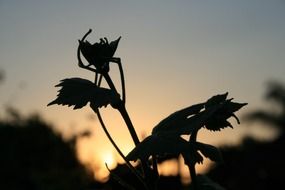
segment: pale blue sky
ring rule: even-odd
[[[89,109],[73,111],[69,108],[54,106],[47,109],[46,104],[55,98],[57,89],[53,87],[60,80],[68,77],[79,76],[92,80],[93,76],[86,71],[82,71],[77,67],[76,52],[78,40],[92,27],[93,31],[87,39],[93,42],[105,36],[112,40],[122,36],[116,55],[122,58],[124,67],[127,86],[127,106],[139,132],[146,131],[148,134],[153,126],[173,111],[195,103],[201,102],[213,95],[228,91],[230,97],[234,97],[237,101],[250,103],[247,110],[260,104],[266,81],[272,78],[285,82],[285,0],[200,0],[170,1],[166,0],[156,1],[112,1],[106,0],[98,1],[84,0],[80,1],[30,0],[23,1],[9,0],[0,0],[0,68],[6,71],[6,82],[0,86],[0,105],[10,104],[26,113],[33,111],[38,111],[51,121],[59,125],[62,129],[69,130],[69,125],[73,125],[72,130],[82,130],[74,126],[93,125],[88,121]]]

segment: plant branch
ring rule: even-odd
[[[121,59],[118,64],[120,72],[121,79],[122,91],[122,98],[124,105],[126,101],[125,84],[124,75],[122,66],[121,61]]]
[[[117,104],[115,108],[119,111],[125,122],[129,132],[136,147],[140,142],[136,132],[131,120],[125,106],[125,104],[122,99],[122,101],[121,102]],[[143,176],[144,176],[146,181],[149,186],[153,186],[153,183],[151,182],[155,181],[153,174],[154,171],[156,175],[157,173],[158,175],[157,167],[154,167],[154,169],[156,170],[152,171],[148,164],[148,160],[141,160],[142,167],[143,171]],[[108,73],[103,73],[103,75],[106,81],[110,88],[116,92],[118,92],[117,91],[113,82]],[[123,81],[122,82],[122,86],[124,86],[124,82]],[[121,76],[124,76],[123,75],[123,73],[121,71]],[[124,78],[122,77],[122,81],[123,80]]]
[[[139,144],[140,142],[131,120],[127,112],[124,104],[122,100],[122,103],[119,104],[117,108],[122,116],[126,124],[131,136],[133,141],[135,145]],[[116,92],[118,92],[117,91],[113,82],[108,73],[104,73],[103,75],[110,88]]]
[[[93,110],[97,115],[99,121],[105,133],[109,140],[121,157],[122,157],[126,164],[134,175],[142,182],[146,189],[148,189],[148,187],[140,173],[128,162],[125,156],[119,148],[113,139],[108,131],[100,113],[99,110]]]
[[[122,100],[125,105],[126,99],[125,86],[125,82],[123,69],[121,61],[121,59],[116,57],[111,58],[109,61],[112,62],[117,63],[119,68],[121,80],[122,92]]]
[[[124,119],[125,122],[132,138],[135,145],[138,145],[140,142],[134,127],[130,118],[127,111],[126,110],[125,106],[122,104],[118,106],[118,110]]]

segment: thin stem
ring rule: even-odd
[[[80,43],[84,41],[87,36],[92,32],[92,29],[89,29],[87,33],[85,34],[81,40],[77,40],[79,41],[79,45],[77,49],[77,53],[78,65],[80,68],[86,69],[93,72],[97,73],[98,71],[95,69],[89,67],[90,65],[91,64],[87,65],[84,65],[81,59],[80,52]]]
[[[131,136],[135,145],[138,145],[140,142],[136,132],[135,131],[134,127],[130,118],[127,111],[126,110],[124,103],[122,102],[119,106],[118,104],[118,108],[117,108],[121,114],[127,126]],[[110,88],[116,92],[118,92],[117,91],[113,82],[108,73],[103,74],[103,75]]]
[[[107,72],[101,74],[104,76],[104,77],[111,90],[114,90],[112,91],[117,92],[116,88],[111,78]]]
[[[101,74],[99,75],[98,86],[101,86],[102,78],[103,76]]]
[[[130,168],[131,172],[135,174],[136,177],[142,182],[146,189],[148,189],[147,184],[145,184],[143,177],[139,174],[137,170],[130,164],[124,155],[115,142],[108,131],[106,127],[99,111],[100,110],[92,110],[97,114],[98,118],[98,119],[106,135],[111,143],[119,154],[123,159],[128,167]]]
[[[81,40],[82,41],[84,41],[87,36],[92,32],[92,29],[89,29],[87,33],[85,34]]]
[[[188,165],[189,170],[191,179],[192,180],[193,188],[195,190],[199,189],[197,187],[196,171],[195,168],[195,163],[192,165]],[[189,141],[192,142],[196,142],[198,131],[199,130],[197,130],[193,132],[190,137]]]
[[[116,108],[119,111],[125,122],[130,134],[135,145],[136,147],[140,142],[134,127],[127,111],[125,105],[123,101],[120,101],[122,102],[117,105],[116,104]],[[146,180],[148,185],[152,186],[153,184],[152,182],[154,181],[153,176],[153,172],[149,166],[148,164],[148,160],[141,160],[142,167],[143,171],[143,176],[144,176]],[[116,92],[118,92],[117,91],[113,82],[108,73],[103,73],[103,75],[106,81],[110,88]],[[156,170],[154,172],[158,174],[157,167]]]
[[[118,109],[120,113],[124,119],[125,122],[132,138],[135,145],[138,145],[140,142],[134,127],[130,118],[127,111],[126,110],[125,106],[122,103],[119,107],[118,105]]]
[[[84,65],[84,64],[81,59],[80,52],[80,43],[77,50],[77,51],[78,66],[81,68],[86,69],[93,72],[97,73],[98,71],[97,70],[90,67],[88,66],[90,65]]]
[[[98,73],[95,73],[95,77],[94,84],[97,85],[98,79]]]
[[[125,89],[125,85],[124,74],[122,65],[121,60],[119,57],[117,63],[119,68],[121,80],[122,92],[122,100],[125,105],[126,100]]]

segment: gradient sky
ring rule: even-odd
[[[67,107],[54,106],[46,108],[46,104],[55,98],[58,89],[54,87],[61,79],[71,77],[80,77],[93,80],[93,74],[77,68],[76,51],[79,39],[91,28],[93,32],[87,37],[90,42],[96,42],[102,37],[107,37],[110,41],[122,36],[116,55],[122,59],[125,72],[127,95],[127,108],[139,134],[149,134],[153,126],[171,113],[186,106],[204,101],[213,95],[226,92],[237,101],[250,103],[245,110],[250,110],[261,105],[266,83],[270,78],[285,82],[285,0],[196,0],[172,1],[168,0],[154,1],[127,1],[107,0],[97,1],[85,0],[79,1],[71,0],[65,1],[45,0],[0,0],[0,69],[5,71],[5,82],[0,84],[0,102],[1,110],[7,105],[12,105],[24,113],[39,112],[59,130],[67,135],[91,128],[95,134],[78,146],[85,147],[84,159],[92,157],[96,149],[94,143],[101,147],[108,144],[94,116],[88,107],[78,111],[74,111]],[[133,145],[129,138],[119,115],[108,107],[104,117],[108,122],[108,126],[120,146],[128,144],[124,151],[130,150]],[[201,134],[201,139],[211,143],[235,142],[242,134],[247,134],[248,130],[237,129],[227,130],[212,136],[207,133]],[[117,77],[116,67],[112,67],[113,74]]]

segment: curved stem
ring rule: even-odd
[[[106,127],[99,111],[100,110],[93,110],[97,115],[100,123],[105,133],[109,140],[121,157],[122,157],[126,164],[130,169],[132,173],[134,173],[137,178],[142,182],[146,189],[148,189],[148,187],[146,183],[145,183],[143,178],[133,166],[129,163],[124,155],[115,142],[108,131]]]
[[[87,36],[92,32],[92,29],[89,29],[87,33],[85,34],[81,40],[82,41],[84,41]]]
[[[84,65],[81,59],[80,52],[80,43],[84,41],[87,36],[92,32],[92,29],[88,29],[90,30],[85,34],[81,40],[77,40],[79,41],[78,49],[77,47],[77,52],[78,66],[81,68],[86,69],[93,72],[97,73],[98,71],[95,69],[89,67],[90,65],[91,64],[87,65]]]

